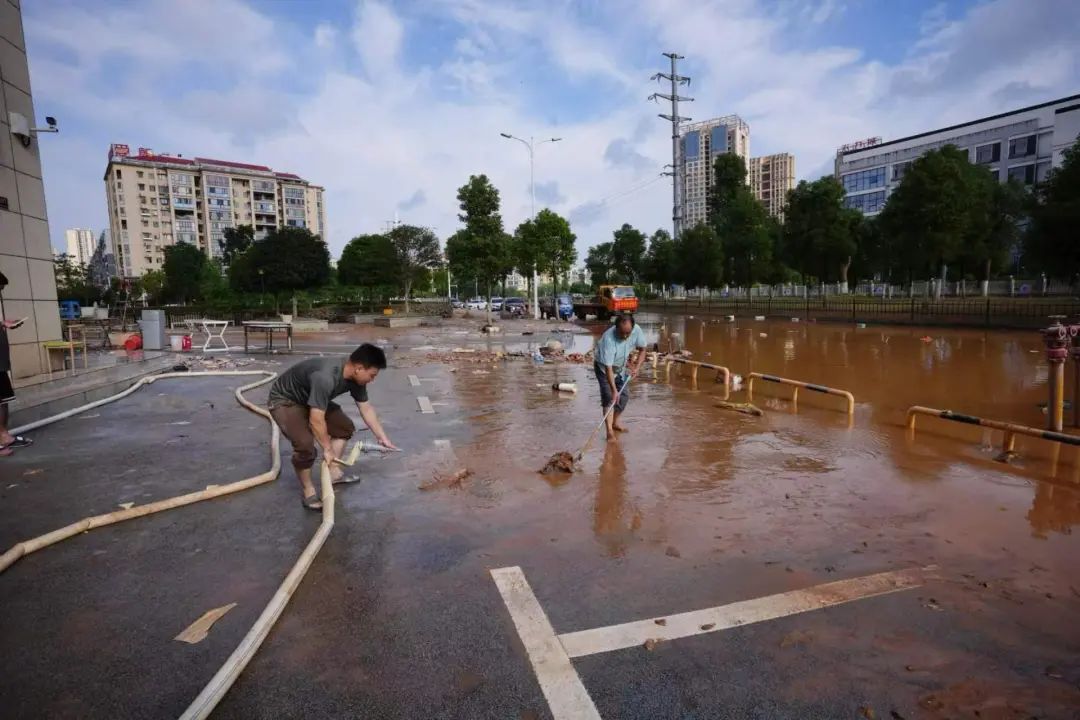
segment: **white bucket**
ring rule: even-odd
[[[172,351],[177,352],[181,352],[183,349],[183,342],[184,338],[180,335],[171,335],[170,338],[170,344]]]

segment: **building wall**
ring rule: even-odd
[[[92,231],[88,229],[69,229],[65,230],[66,252],[76,264],[88,264],[93,254],[96,243]]]
[[[178,242],[190,242],[212,258],[220,256],[225,229],[241,225],[252,225],[257,239],[281,226],[307,227],[317,234],[323,234],[326,222],[321,189],[295,176],[277,174],[268,168],[195,158],[191,159],[154,154],[142,148],[136,156],[122,156],[115,145],[110,148],[109,161],[104,178],[112,241],[119,271],[126,276],[138,276],[163,266],[165,248]]]
[[[837,152],[835,174],[846,188],[845,204],[874,216],[882,210],[888,197],[899,185],[907,168],[916,159],[928,151],[952,144],[967,152],[970,161],[984,166],[1004,182],[1012,175],[1027,185],[1043,181],[1051,169],[1061,164],[1064,150],[1075,142],[1080,131],[1080,95],[1025,109],[859,150]]]
[[[8,332],[14,376],[18,378],[42,373],[45,368],[41,342],[60,339],[61,331],[39,151],[39,137],[33,137],[28,148],[10,132],[9,112],[16,112],[26,117],[32,127],[36,125],[24,39],[21,12],[18,5],[10,0],[0,0],[0,199],[0,269],[10,282],[3,294],[3,312],[6,319],[29,318],[23,326]]]
[[[751,189],[756,198],[763,204],[771,215],[783,222],[788,192],[795,187],[795,157],[788,153],[751,158],[749,171]]]
[[[679,157],[678,161],[680,182],[679,205],[683,228],[689,228],[706,221],[708,214],[708,200],[713,181],[713,163],[716,156],[728,152],[738,154],[749,166],[749,126],[735,114],[683,126],[680,130]]]

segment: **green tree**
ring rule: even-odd
[[[228,227],[223,232],[223,238],[219,243],[222,262],[227,267],[232,263],[235,257],[249,249],[254,241],[254,229],[252,225],[240,225],[235,227]]]
[[[499,192],[490,182],[486,175],[472,175],[466,184],[459,188],[457,196],[460,210],[458,217],[465,227],[447,239],[446,252],[451,269],[457,275],[476,279],[486,287],[487,297],[491,297],[492,286],[496,284],[510,272],[514,265],[511,249],[511,238],[504,232],[500,209]],[[487,319],[491,323],[491,310],[488,302]]]
[[[772,251],[772,239],[769,228],[769,216],[764,206],[754,197],[746,183],[746,168],[742,157],[730,153],[718,155],[714,163],[714,183],[710,194],[711,224],[723,248],[723,252],[729,263],[728,279],[734,283],[748,286],[767,275],[773,266]]]
[[[965,238],[971,238],[972,219],[985,200],[981,194],[979,176],[986,177],[985,172],[969,164],[967,153],[950,144],[938,150],[932,150],[915,160],[905,173],[902,182],[892,193],[879,219],[885,249],[892,263],[904,272],[909,281],[916,276],[934,272],[943,263],[952,262],[962,251]]]
[[[594,246],[589,249],[584,264],[590,275],[593,285],[597,286],[620,281],[614,270],[614,262],[612,256],[612,242],[606,242]]]
[[[1004,183],[999,183],[997,178],[975,165],[970,169],[979,175],[971,180],[974,187],[973,196],[978,200],[970,205],[970,224],[960,256],[962,266],[981,269],[984,294],[993,272],[1001,270],[1007,265],[1010,250],[1017,246],[1021,237],[1020,228],[1029,205],[1029,194],[1023,185],[1013,178]]]
[[[1080,269],[1080,243],[1076,242],[1077,230],[1080,226],[1080,138],[1072,147],[1065,150],[1063,164],[1052,171],[1044,182],[1038,186],[1031,212],[1031,222],[1026,240],[1026,255],[1033,265],[1043,270],[1051,277],[1075,281]]]
[[[688,289],[705,288],[715,288],[722,284],[724,265],[724,252],[721,241],[712,227],[701,223],[684,231],[675,242],[678,261],[677,277],[679,282]]]
[[[389,238],[394,248],[399,281],[404,293],[407,315],[409,311],[409,301],[413,286],[429,282],[431,270],[443,261],[438,239],[429,228],[410,225],[397,225],[389,234]]]
[[[163,301],[167,280],[164,270],[150,270],[143,274],[140,279],[140,290],[139,295],[145,293],[149,302],[154,303],[159,303]]]
[[[663,229],[659,229],[650,237],[648,250],[644,259],[642,276],[645,281],[659,285],[665,293],[677,280],[680,268],[677,246],[669,233]]]
[[[636,283],[641,275],[646,249],[646,235],[628,224],[623,224],[618,230],[614,231],[611,252],[613,267],[615,273],[630,283]]]
[[[180,303],[198,299],[201,278],[208,261],[206,255],[197,247],[189,243],[181,242],[164,248],[164,260],[163,269],[166,279],[166,296]]]
[[[367,301],[386,300],[396,287],[400,286],[399,268],[395,248],[389,237],[382,234],[368,234],[355,237],[345,246],[337,265],[338,281],[342,285],[359,287],[366,291]]]
[[[553,280],[552,293],[553,297],[558,291],[558,278],[568,273],[577,258],[575,245],[576,235],[572,232],[568,221],[557,213],[549,209],[542,209],[534,219],[523,222],[516,231],[514,240],[515,256],[520,260],[528,261],[532,255],[537,268],[551,274]],[[519,263],[518,271],[531,279],[532,267],[527,265],[525,271]]]
[[[329,252],[326,245],[320,238],[304,228],[284,227],[270,232],[263,238],[255,241],[247,251],[235,257],[229,269],[230,285],[236,290],[252,292],[270,291],[280,301],[280,294],[294,294],[299,291],[321,287],[330,280]]]
[[[75,262],[73,257],[63,252],[54,258],[54,274],[58,298],[62,300],[75,300],[84,305],[89,305],[100,297],[100,291],[90,282],[86,265]]]
[[[521,222],[515,230],[511,240],[510,251],[514,269],[528,281],[528,297],[532,296],[534,272],[539,272],[541,259],[544,253],[544,249],[541,245],[543,240],[537,232],[532,218]]]
[[[838,180],[831,176],[826,176],[812,182],[802,181],[789,194],[788,206],[785,213],[784,246],[789,262],[805,277],[813,275],[825,282],[839,280],[843,292],[847,291],[849,269],[857,251],[858,230],[862,215],[857,211],[843,207],[844,189]]]

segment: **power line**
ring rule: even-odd
[[[652,76],[652,80],[669,80],[671,88],[670,94],[656,93],[649,96],[650,100],[664,99],[671,101],[671,114],[659,114],[659,117],[670,121],[672,126],[672,159],[671,170],[673,198],[672,218],[673,222],[673,237],[678,238],[681,227],[679,196],[679,182],[680,178],[678,159],[679,126],[681,122],[690,120],[693,118],[679,116],[679,101],[689,102],[695,99],[678,95],[678,86],[683,85],[689,85],[691,80],[690,76],[680,76],[677,71],[677,61],[685,58],[674,52],[663,53],[670,61],[670,73],[658,73]]]
[[[643,190],[653,184],[657,182],[667,175],[667,173],[660,173],[655,176],[636,183],[624,189],[611,194],[600,199],[601,200],[594,201],[597,206],[601,206],[609,204],[614,201]]]

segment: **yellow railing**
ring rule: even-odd
[[[846,399],[847,405],[847,412],[849,416],[854,415],[854,397],[850,392],[825,386],[795,380],[767,374],[753,372],[748,375],[747,386],[747,400],[752,400],[753,385],[756,378],[769,382],[786,385],[793,387],[793,392],[791,400],[793,404],[797,403],[799,389],[804,388],[814,392],[842,397]]]
[[[1015,438],[1018,434],[1080,447],[1080,436],[1073,435],[1001,421],[985,419],[975,416],[921,406],[913,406],[907,410],[907,428],[914,432],[917,415],[925,415],[955,422],[1000,430],[1004,432],[1003,445],[1003,450],[1010,453],[1014,451]]]

